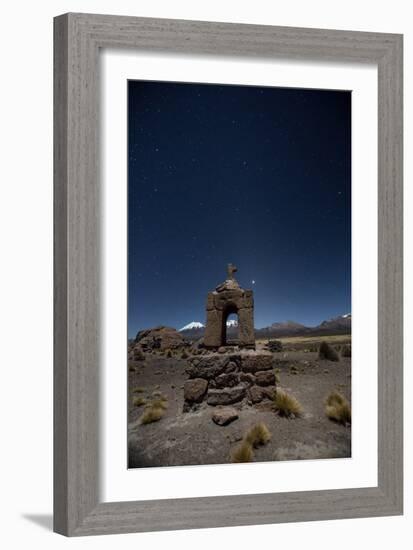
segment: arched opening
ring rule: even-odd
[[[223,316],[222,337],[222,345],[238,345],[239,341],[239,324],[238,311],[235,305],[229,305],[224,312]]]

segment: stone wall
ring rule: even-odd
[[[236,404],[243,405],[253,405],[264,400],[269,400],[273,398],[276,390],[276,382],[273,367],[273,354],[262,352],[254,353],[212,354],[191,358],[187,369],[188,379],[184,386],[184,412],[197,409],[203,402],[211,406]]]

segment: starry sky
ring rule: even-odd
[[[351,312],[351,92],[267,87],[136,81],[128,81],[128,336],[133,338],[138,330],[164,324],[178,329],[192,321],[205,322],[206,294],[226,279],[226,264],[232,262],[238,266],[237,279],[241,286],[254,290],[256,329],[276,322],[290,319],[313,327],[326,319]]]

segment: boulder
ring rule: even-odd
[[[208,387],[208,383],[205,379],[197,378],[196,379],[192,379],[185,382],[184,387],[184,399],[189,403],[198,403],[202,402]]]
[[[225,407],[223,408],[216,408],[212,415],[212,419],[214,423],[220,426],[225,426],[239,418],[238,412],[234,409],[229,407]]]
[[[161,351],[182,348],[188,345],[187,341],[184,338],[176,329],[164,326],[159,326],[154,328],[141,331],[136,335],[135,342],[143,351],[150,350],[157,350]]]
[[[246,393],[246,389],[244,385],[239,385],[231,388],[217,389],[209,389],[207,396],[207,403],[212,406],[221,405],[227,405],[235,403],[241,401],[245,397]]]
[[[267,370],[269,371],[259,371],[255,373],[256,383],[257,385],[262,386],[267,386],[274,385],[275,383],[275,375],[273,371]]]

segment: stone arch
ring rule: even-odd
[[[254,320],[253,311],[254,306],[252,290],[246,290],[242,289],[232,275],[237,269],[229,263],[228,269],[229,277],[223,284],[217,286],[216,289],[208,294],[207,305],[207,316],[204,342],[204,346],[208,348],[217,348],[226,345],[226,322],[228,315],[235,312],[238,316],[238,343],[239,347],[255,348]]]
[[[235,303],[230,302],[224,306],[222,316],[222,333],[221,342],[223,346],[227,345],[229,339],[228,336],[228,329],[227,325],[228,317],[233,314],[237,315],[238,328],[239,332],[239,309]],[[239,333],[237,339],[239,342]]]

